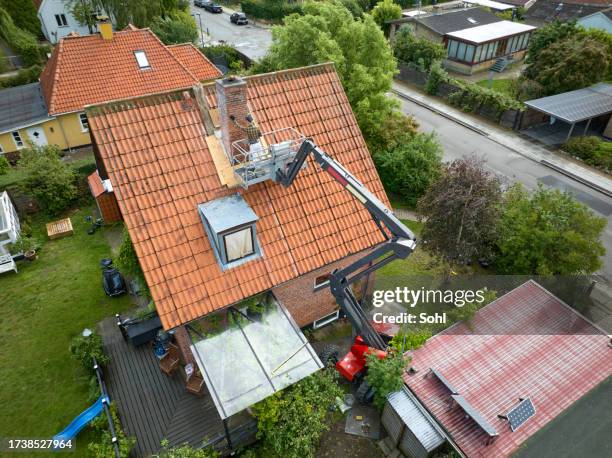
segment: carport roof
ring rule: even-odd
[[[533,109],[555,117],[569,123],[574,123],[599,116],[607,114],[612,112],[612,84],[600,83],[593,86],[564,93],[532,100],[524,102],[526,105]]]

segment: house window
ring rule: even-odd
[[[66,14],[56,14],[55,17],[58,27],[66,27],[68,26],[67,19],[65,15]]]
[[[223,235],[225,251],[225,257],[228,263],[230,262],[238,260],[254,254],[253,231],[251,225],[249,227]]]
[[[451,58],[456,58],[457,52],[458,42],[454,41],[455,40],[450,40],[449,42],[449,46],[448,57]]]
[[[467,45],[467,48],[464,60],[471,63],[473,61],[474,53],[475,48],[474,45]]]
[[[89,130],[89,128],[87,116],[85,113],[79,113],[79,121],[83,132],[88,132]]]
[[[138,65],[140,69],[146,69],[150,68],[150,65],[147,57],[144,51],[135,51],[134,55],[135,55]]]
[[[318,291],[327,287],[329,284],[330,279],[331,275],[330,273],[326,273],[324,274],[316,277],[314,281],[314,291]]]
[[[314,330],[322,327],[338,319],[339,317],[339,311],[336,311],[331,314],[314,321],[312,326]]]
[[[263,255],[257,239],[256,228],[256,223],[259,219],[240,194],[237,194],[216,199],[197,206],[205,230],[216,258],[222,270],[226,270]]]
[[[24,143],[18,131],[15,131],[11,132],[13,139],[17,148],[19,149],[24,147]]]

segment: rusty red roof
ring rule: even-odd
[[[526,440],[612,373],[612,348],[608,345],[611,338],[534,281],[529,281],[481,309],[472,320],[471,328],[460,323],[433,337],[421,348],[414,352],[411,364],[418,372],[404,375],[405,382],[427,408],[444,427],[466,455],[472,457],[484,456],[503,457],[509,456]],[[450,408],[450,392],[429,369],[435,369],[499,434],[491,444],[487,445],[488,435],[458,407]],[[504,415],[519,402],[519,398],[530,398],[537,413],[513,433],[507,421],[497,416]]]
[[[264,256],[223,272],[216,261],[197,210],[197,205],[236,192],[222,186],[205,140],[206,135],[198,105],[186,103],[182,92],[170,92],[121,103],[96,106],[87,110],[91,129],[114,188],[119,205],[164,327],[168,329],[185,323],[381,242],[382,237],[367,211],[325,173],[320,173],[314,162],[298,176],[292,187],[287,188],[269,181],[252,186],[240,193],[259,217],[257,232]],[[249,105],[263,132],[291,126],[313,139],[329,154],[338,160],[382,200],[387,202],[382,185],[337,74],[331,64],[315,66],[246,78]],[[206,86],[207,97],[212,105],[216,104],[212,86]]]
[[[156,93],[162,91],[189,87],[201,80],[220,76],[218,69],[203,56],[196,59],[191,51],[185,51],[185,48],[171,50],[166,46],[148,29],[137,29],[132,26],[120,31],[114,31],[112,40],[104,40],[100,34],[81,36],[77,34],[62,38],[56,46],[40,77],[41,85],[49,113],[53,115],[83,110],[86,105]],[[137,51],[144,52],[150,65],[148,68],[140,68],[135,57]],[[199,78],[204,75],[208,78]],[[203,69],[208,65],[208,70]]]

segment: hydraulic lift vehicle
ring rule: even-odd
[[[286,170],[276,170],[276,181],[287,187],[291,186],[309,155],[312,154],[315,162],[358,200],[368,210],[386,240],[360,259],[341,269],[334,270],[330,277],[330,288],[340,308],[350,322],[357,336],[349,352],[339,361],[339,349],[334,346],[326,347],[320,355],[322,362],[327,365],[333,363],[340,374],[348,380],[358,384],[357,397],[360,401],[368,401],[374,395],[363,378],[366,367],[366,355],[374,351],[381,360],[387,353],[387,343],[375,328],[353,293],[351,285],[394,260],[407,258],[416,247],[416,236],[379,200],[340,164],[318,148],[311,139],[306,139],[302,143],[294,159],[287,165]]]

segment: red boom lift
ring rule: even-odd
[[[416,239],[413,233],[387,208],[350,173],[343,166],[319,149],[310,139],[305,139],[301,145],[294,159],[289,163],[284,171],[280,169],[276,171],[276,181],[287,187],[292,184],[310,153],[317,164],[356,198],[367,209],[386,240],[360,259],[345,267],[332,271],[330,279],[330,288],[339,306],[350,322],[357,336],[349,352],[342,359],[338,361],[338,348],[331,346],[326,348],[320,356],[324,364],[334,363],[339,373],[349,381],[360,383],[357,393],[360,402],[368,399],[372,393],[366,383],[362,381],[366,363],[366,354],[374,352],[382,359],[386,356],[387,345],[370,320],[353,294],[351,285],[360,279],[397,259],[406,259],[416,247]]]

